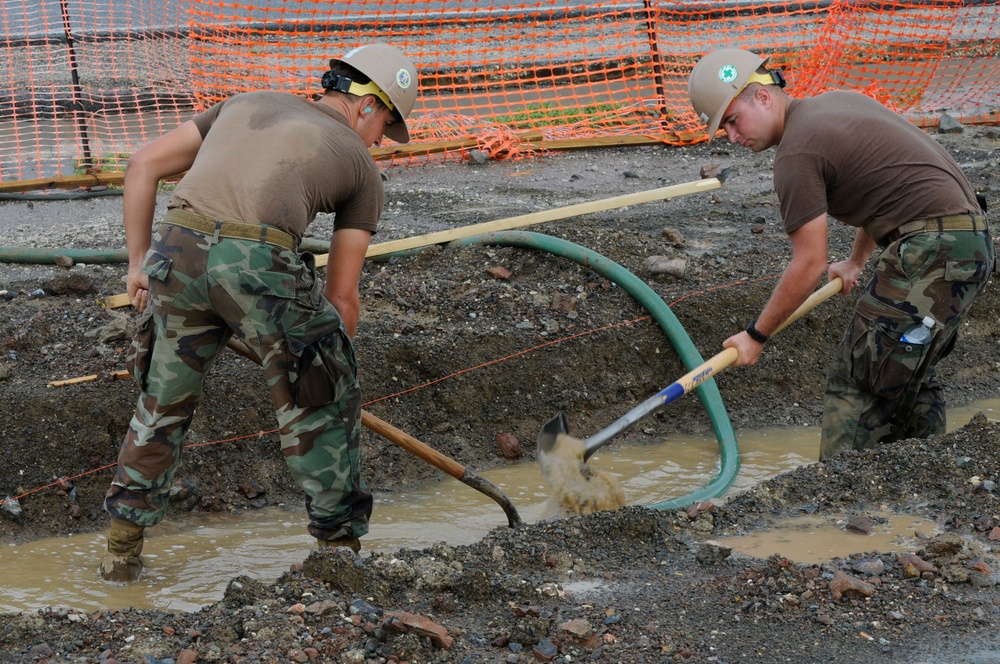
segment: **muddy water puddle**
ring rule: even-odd
[[[847,518],[843,516],[834,517],[813,515],[789,518],[782,521],[779,527],[743,536],[720,538],[716,542],[731,548],[734,552],[763,559],[776,554],[802,564],[817,564],[836,558],[843,558],[856,553],[913,552],[920,548],[926,538],[939,532],[934,522],[923,518],[884,512],[866,514],[878,522],[870,532],[858,533],[847,529]]]
[[[167,520],[148,532],[143,554],[145,569],[138,583],[124,588],[99,580],[95,568],[105,545],[104,533],[52,538],[17,546],[0,546],[0,612],[34,611],[46,607],[67,607],[84,610],[133,607],[191,612],[221,599],[229,579],[242,575],[271,582],[309,554],[316,542],[305,532],[306,521],[301,504],[230,515],[194,514]],[[493,528],[507,526],[507,518],[497,503],[458,481],[447,477],[420,489],[394,494],[376,496],[370,534],[362,540],[366,551],[392,552],[402,548],[418,549],[440,542],[456,545],[475,543]],[[700,488],[717,475],[718,446],[713,437],[671,435],[659,445],[605,447],[590,458],[590,464],[613,475],[621,485],[629,504],[653,504],[670,500]],[[917,533],[933,534],[935,524],[902,515],[873,514],[885,520],[869,536],[847,533],[841,520],[810,516],[786,520],[781,527],[742,538],[719,540],[738,552],[764,558],[776,552],[798,562],[811,563],[868,551],[906,551],[916,547]],[[761,481],[814,461],[820,444],[818,427],[748,430],[738,434],[741,462],[740,473],[727,495],[738,493]],[[537,463],[526,463],[479,473],[507,494],[526,523],[559,516]],[[949,411],[950,429],[961,427],[978,411],[996,420],[1000,398]]]

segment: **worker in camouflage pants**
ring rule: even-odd
[[[730,141],[759,153],[775,146],[773,178],[784,226],[791,243],[793,257],[757,319],[722,343],[738,351],[737,367],[756,363],[769,337],[812,293],[825,271],[830,280],[842,279],[841,294],[851,294],[875,249],[880,249],[873,277],[860,296],[850,324],[828,374],[819,458],[824,461],[839,453],[915,436],[927,436],[945,431],[945,403],[934,371],[938,361],[952,350],[960,324],[994,270],[995,250],[987,223],[985,199],[980,199],[954,160],[938,142],[904,118],[866,95],[841,89],[797,99],[786,93],[783,73],[767,68],[767,59],[741,49],[721,49],[701,57],[689,76],[689,93],[693,107],[707,125],[710,139],[722,128]],[[832,218],[856,228],[851,254],[843,260],[828,262],[828,226]],[[929,320],[930,340],[923,344],[904,340],[905,332]]]
[[[261,359],[277,416],[283,452],[295,481],[306,490],[311,534],[322,540],[349,540],[365,534],[372,501],[357,470],[361,396],[351,341],[335,308],[322,297],[311,256],[250,240],[214,240],[171,221],[191,219],[191,214],[170,210],[155,232],[145,268],[150,279],[150,305],[141,318],[128,357],[128,369],[139,382],[143,393],[118,460],[118,472],[107,500],[113,515],[144,527],[160,522],[180,459],[183,439],[202,392],[204,376],[234,330]]]
[[[853,317],[828,373],[820,457],[826,459],[843,450],[869,448],[880,442],[916,437],[923,438],[946,432],[945,400],[935,374],[935,365],[953,349],[964,316],[984,288],[995,261],[993,244],[972,233],[941,233],[939,237],[921,232],[893,242],[880,255],[874,276],[858,298]],[[924,345],[898,341],[912,327],[918,314],[934,318],[930,341]]]
[[[294,478],[306,495],[308,530],[321,546],[346,546],[359,552],[361,536],[366,535],[373,502],[360,474],[359,449],[361,395],[352,343],[360,311],[358,284],[369,243],[385,203],[381,175],[368,149],[387,136],[403,144],[410,139],[405,121],[417,97],[417,76],[412,61],[392,46],[377,44],[357,48],[332,61],[321,82],[325,92],[316,102],[293,94],[265,91],[239,94],[215,105],[137,151],[126,170],[123,213],[129,260],[127,287],[130,302],[142,312],[127,363],[140,388],[136,410],[120,450],[117,471],[104,501],[112,523],[99,573],[108,581],[133,582],[140,576],[144,530],[163,519],[187,434],[212,364],[235,334],[263,367],[277,417],[282,452]],[[301,238],[318,213],[335,214],[325,281],[318,279],[312,255],[297,253]],[[153,227],[157,188],[160,179],[184,171],[163,219]]]

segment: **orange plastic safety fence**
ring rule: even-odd
[[[771,57],[771,63],[784,67],[790,93],[799,97],[841,87],[865,92],[924,126],[934,124],[943,110],[964,122],[997,123],[1000,117],[1000,0],[957,0],[774,2],[734,0],[664,2],[657,0],[580,0],[575,4],[465,0],[337,2],[310,0],[4,0],[0,13],[0,179],[22,181],[93,171],[120,171],[133,150],[215,102],[245,90],[271,89],[309,96],[320,93],[319,80],[329,59],[363,43],[386,42],[401,48],[418,64],[420,95],[410,118],[412,143],[400,147],[387,140],[375,156],[397,162],[468,158],[473,149],[497,159],[525,157],[543,150],[642,142],[682,144],[706,139],[687,99],[687,77],[694,63],[708,51],[730,47],[747,48]]]

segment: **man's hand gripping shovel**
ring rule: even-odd
[[[735,348],[727,348],[692,370],[634,408],[604,429],[584,440],[569,436],[566,416],[561,412],[544,424],[537,439],[538,456],[543,475],[554,489],[559,503],[570,512],[587,513],[602,509],[613,509],[624,505],[624,497],[621,490],[610,476],[587,466],[587,461],[594,452],[614,437],[660,408],[688,393],[735,362],[739,355]],[[842,279],[836,277],[814,293],[771,334],[777,333],[824,301],[842,290]]]

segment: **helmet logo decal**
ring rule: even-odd
[[[398,86],[402,89],[408,89],[411,83],[411,78],[409,73],[406,69],[402,69],[402,68],[397,71],[396,76],[396,82]]]
[[[718,72],[718,76],[721,81],[725,83],[732,83],[738,76],[738,69],[732,65],[723,65]]]

